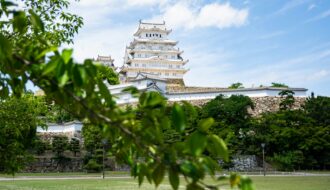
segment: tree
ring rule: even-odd
[[[244,88],[243,84],[239,82],[231,84],[228,88],[231,89],[235,89]]]
[[[104,137],[103,138],[102,130],[100,127],[86,124],[85,123],[82,129],[82,135],[84,139],[84,146],[86,150],[92,154],[96,151],[94,150],[101,148],[102,146],[101,142]]]
[[[43,121],[38,118],[39,114],[38,103],[33,95],[29,94],[24,94],[21,98],[11,97],[7,98],[6,100],[0,99],[0,170],[13,174],[23,168],[25,163],[28,161],[29,154],[27,150],[33,148],[33,143],[36,137],[36,130],[37,126],[44,126]]]
[[[60,157],[63,156],[64,151],[68,149],[69,148],[69,144],[68,137],[64,136],[54,136],[52,142],[52,149],[56,156],[56,157]]]
[[[295,102],[294,94],[296,94],[293,91],[289,90],[284,90],[280,92],[279,91],[279,96],[280,94],[281,98],[283,98],[279,105],[281,111],[282,110],[292,109],[293,106]]]
[[[252,154],[257,154],[261,152],[260,147],[261,142],[266,144],[267,157],[280,169],[290,170],[295,169],[313,169],[311,168],[325,169],[329,167],[330,136],[328,132],[330,128],[327,126],[320,126],[316,125],[312,118],[307,115],[304,110],[289,110],[280,110],[274,113],[267,113],[256,119],[258,121],[254,123],[253,128],[255,135],[250,137],[250,141],[255,143],[250,143],[253,148],[249,150],[253,150]]]
[[[80,141],[76,138],[71,138],[70,145],[70,149],[74,154],[75,157],[77,155],[75,154],[80,152]]]
[[[106,80],[108,83],[112,85],[119,84],[119,81],[118,74],[115,73],[112,68],[108,67],[109,66],[100,65],[100,67],[104,67],[98,72],[98,78],[102,80]]]
[[[219,95],[214,99],[205,104],[202,108],[202,114],[201,114],[203,118],[211,117],[215,119],[215,124],[211,127],[211,131],[216,134],[223,138],[226,138],[231,151],[237,153],[246,149],[243,139],[245,135],[249,130],[251,116],[248,111],[251,107],[253,110],[254,106],[252,101],[249,97],[240,95],[238,96],[234,95],[227,98],[222,95]]]
[[[330,97],[318,96],[317,97],[311,96],[313,97],[309,97],[305,103],[304,108],[304,109],[309,117],[313,118],[317,125],[324,126],[330,126]]]
[[[187,136],[184,141],[171,144],[165,144],[162,131],[170,127],[181,134],[187,126],[181,105],[175,104],[172,108],[172,121],[166,115],[167,103],[161,95],[155,92],[143,93],[139,98],[138,107],[143,110],[141,119],[117,106],[109,90],[100,78],[96,75],[105,68],[98,65],[93,64],[92,60],[85,60],[83,64],[76,64],[72,58],[72,50],[65,49],[60,52],[52,46],[59,42],[67,42],[62,36],[61,31],[49,27],[50,23],[43,15],[52,15],[53,12],[61,14],[63,7],[67,7],[67,1],[62,0],[56,1],[41,0],[37,2],[32,0],[28,3],[34,3],[30,10],[25,11],[13,6],[9,3],[1,3],[1,8],[10,20],[4,20],[0,26],[3,31],[5,25],[14,28],[6,33],[0,33],[0,48],[1,76],[6,76],[6,80],[1,80],[2,97],[6,96],[10,90],[18,97],[23,90],[28,79],[42,89],[46,95],[60,105],[67,108],[70,113],[74,113],[76,118],[87,121],[95,126],[101,126],[112,144],[111,152],[115,157],[117,161],[121,161],[131,166],[131,174],[138,178],[139,184],[146,178],[157,186],[162,182],[167,171],[169,175],[169,180],[173,189],[178,189],[180,180],[179,175],[185,176],[188,190],[209,188],[216,189],[217,185],[209,185],[202,182],[206,174],[215,177],[215,173],[219,168],[215,160],[206,154],[206,150],[218,157],[228,160],[228,150],[223,140],[217,136],[209,133],[209,129],[213,124],[213,120],[208,118],[200,121],[197,130]],[[233,187],[237,185],[243,189],[252,189],[250,180],[233,174],[229,179]],[[68,18],[64,16],[65,24],[68,28],[69,38],[77,31],[81,23],[79,18],[75,24],[75,17]],[[54,3],[57,8],[49,12],[45,8],[45,13],[41,12],[39,6],[45,4],[44,8]],[[8,7],[18,10],[8,12]]]
[[[54,136],[52,140],[52,149],[55,154],[56,155],[52,158],[57,162],[57,167],[63,168],[64,165],[68,163],[69,159],[69,158],[64,155],[64,152],[69,149],[69,144],[68,137],[58,135],[60,136]],[[58,168],[58,170],[62,170],[60,169]]]
[[[283,83],[279,83],[273,82],[271,83],[271,87],[277,87],[284,88],[288,88],[289,86]]]
[[[63,123],[72,121],[76,119],[73,115],[74,114],[69,113],[66,109],[52,101],[48,100],[50,101],[46,101],[46,104],[48,108],[46,115],[45,113],[45,119],[48,121],[46,122],[57,123]]]

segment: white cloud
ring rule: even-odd
[[[273,38],[279,36],[283,35],[287,32],[281,30],[280,31],[276,31],[266,34],[262,35],[259,37],[257,38],[263,40],[264,40]]]
[[[195,4],[189,3],[185,1],[181,1],[172,6],[169,6],[163,10],[163,14],[157,16],[151,19],[154,20],[165,20],[170,27],[175,28],[181,28],[190,29],[200,27],[216,27],[222,29],[222,28],[237,27],[241,26],[247,23],[247,20],[249,12],[247,9],[237,9],[231,6],[230,3],[226,3],[222,4],[218,3],[207,4],[203,6],[198,6]]]
[[[311,1],[309,0],[290,0],[286,2],[280,9],[275,12],[275,14],[282,14],[301,5],[305,4]]]
[[[312,11],[311,10],[317,7],[316,6],[315,4],[310,4],[308,7],[308,11]]]
[[[126,0],[126,4],[129,6],[147,6],[162,5],[168,2],[168,0]]]
[[[312,22],[327,18],[328,17],[330,17],[330,9],[326,11],[325,11],[318,15],[306,21],[307,22]]]
[[[246,23],[248,15],[248,11],[245,9],[241,10],[233,8],[229,3],[223,4],[213,3],[215,4],[210,4],[203,7],[197,17],[196,21],[196,25],[201,27],[206,26],[215,26],[219,28],[225,28],[235,26],[240,26]]]
[[[123,63],[123,58],[125,50],[125,46],[130,42],[132,34],[136,28],[136,25],[127,25],[122,27],[99,30],[89,31],[83,32],[77,36],[74,46],[74,58],[79,61],[82,61],[87,58],[95,58],[99,55],[110,56],[115,59],[115,64],[120,67]]]
[[[330,72],[326,70],[323,69],[323,70],[318,71],[314,73],[307,77],[307,80],[311,81],[320,80],[328,76],[329,76]]]

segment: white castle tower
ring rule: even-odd
[[[165,25],[165,22],[161,23],[147,23],[140,21],[139,26],[137,30],[134,34],[134,39],[126,49],[124,60],[124,64],[120,72],[124,77],[127,82],[135,78],[139,73],[143,73],[145,75],[149,77],[155,77],[168,80],[169,81],[183,81],[183,76],[188,70],[183,67],[189,61],[185,60],[181,57],[182,51],[175,47],[177,45],[178,41],[168,39],[168,36],[172,30],[168,30]]]

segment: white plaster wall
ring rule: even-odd
[[[250,97],[261,97],[270,96],[272,97],[279,96],[278,93],[282,91],[280,90],[268,89],[260,90],[259,90],[255,89],[257,90],[245,91],[223,92],[203,93],[195,93],[175,94],[168,94],[167,93],[166,98],[171,101],[191,100],[208,99],[212,99],[221,94],[225,96],[229,97],[233,95],[242,95]],[[295,93],[295,97],[306,97],[306,93],[303,91],[294,91]]]
[[[46,129],[40,128],[42,127],[37,127],[37,132],[40,133],[56,133],[73,132],[77,132],[82,130],[83,123],[67,123],[65,124],[48,124],[48,128]]]

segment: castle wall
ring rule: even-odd
[[[253,109],[249,109],[249,113],[253,116],[258,116],[263,113],[270,112],[275,112],[279,110],[279,106],[281,102],[284,98],[283,98],[276,96],[274,97],[267,96],[263,97],[250,97],[253,102],[255,106],[255,108]],[[302,104],[303,106],[306,100],[306,97],[295,97],[295,102],[292,108],[293,109],[297,109],[301,108]],[[201,99],[199,100],[190,100],[186,101],[196,106],[201,106],[213,99]]]

